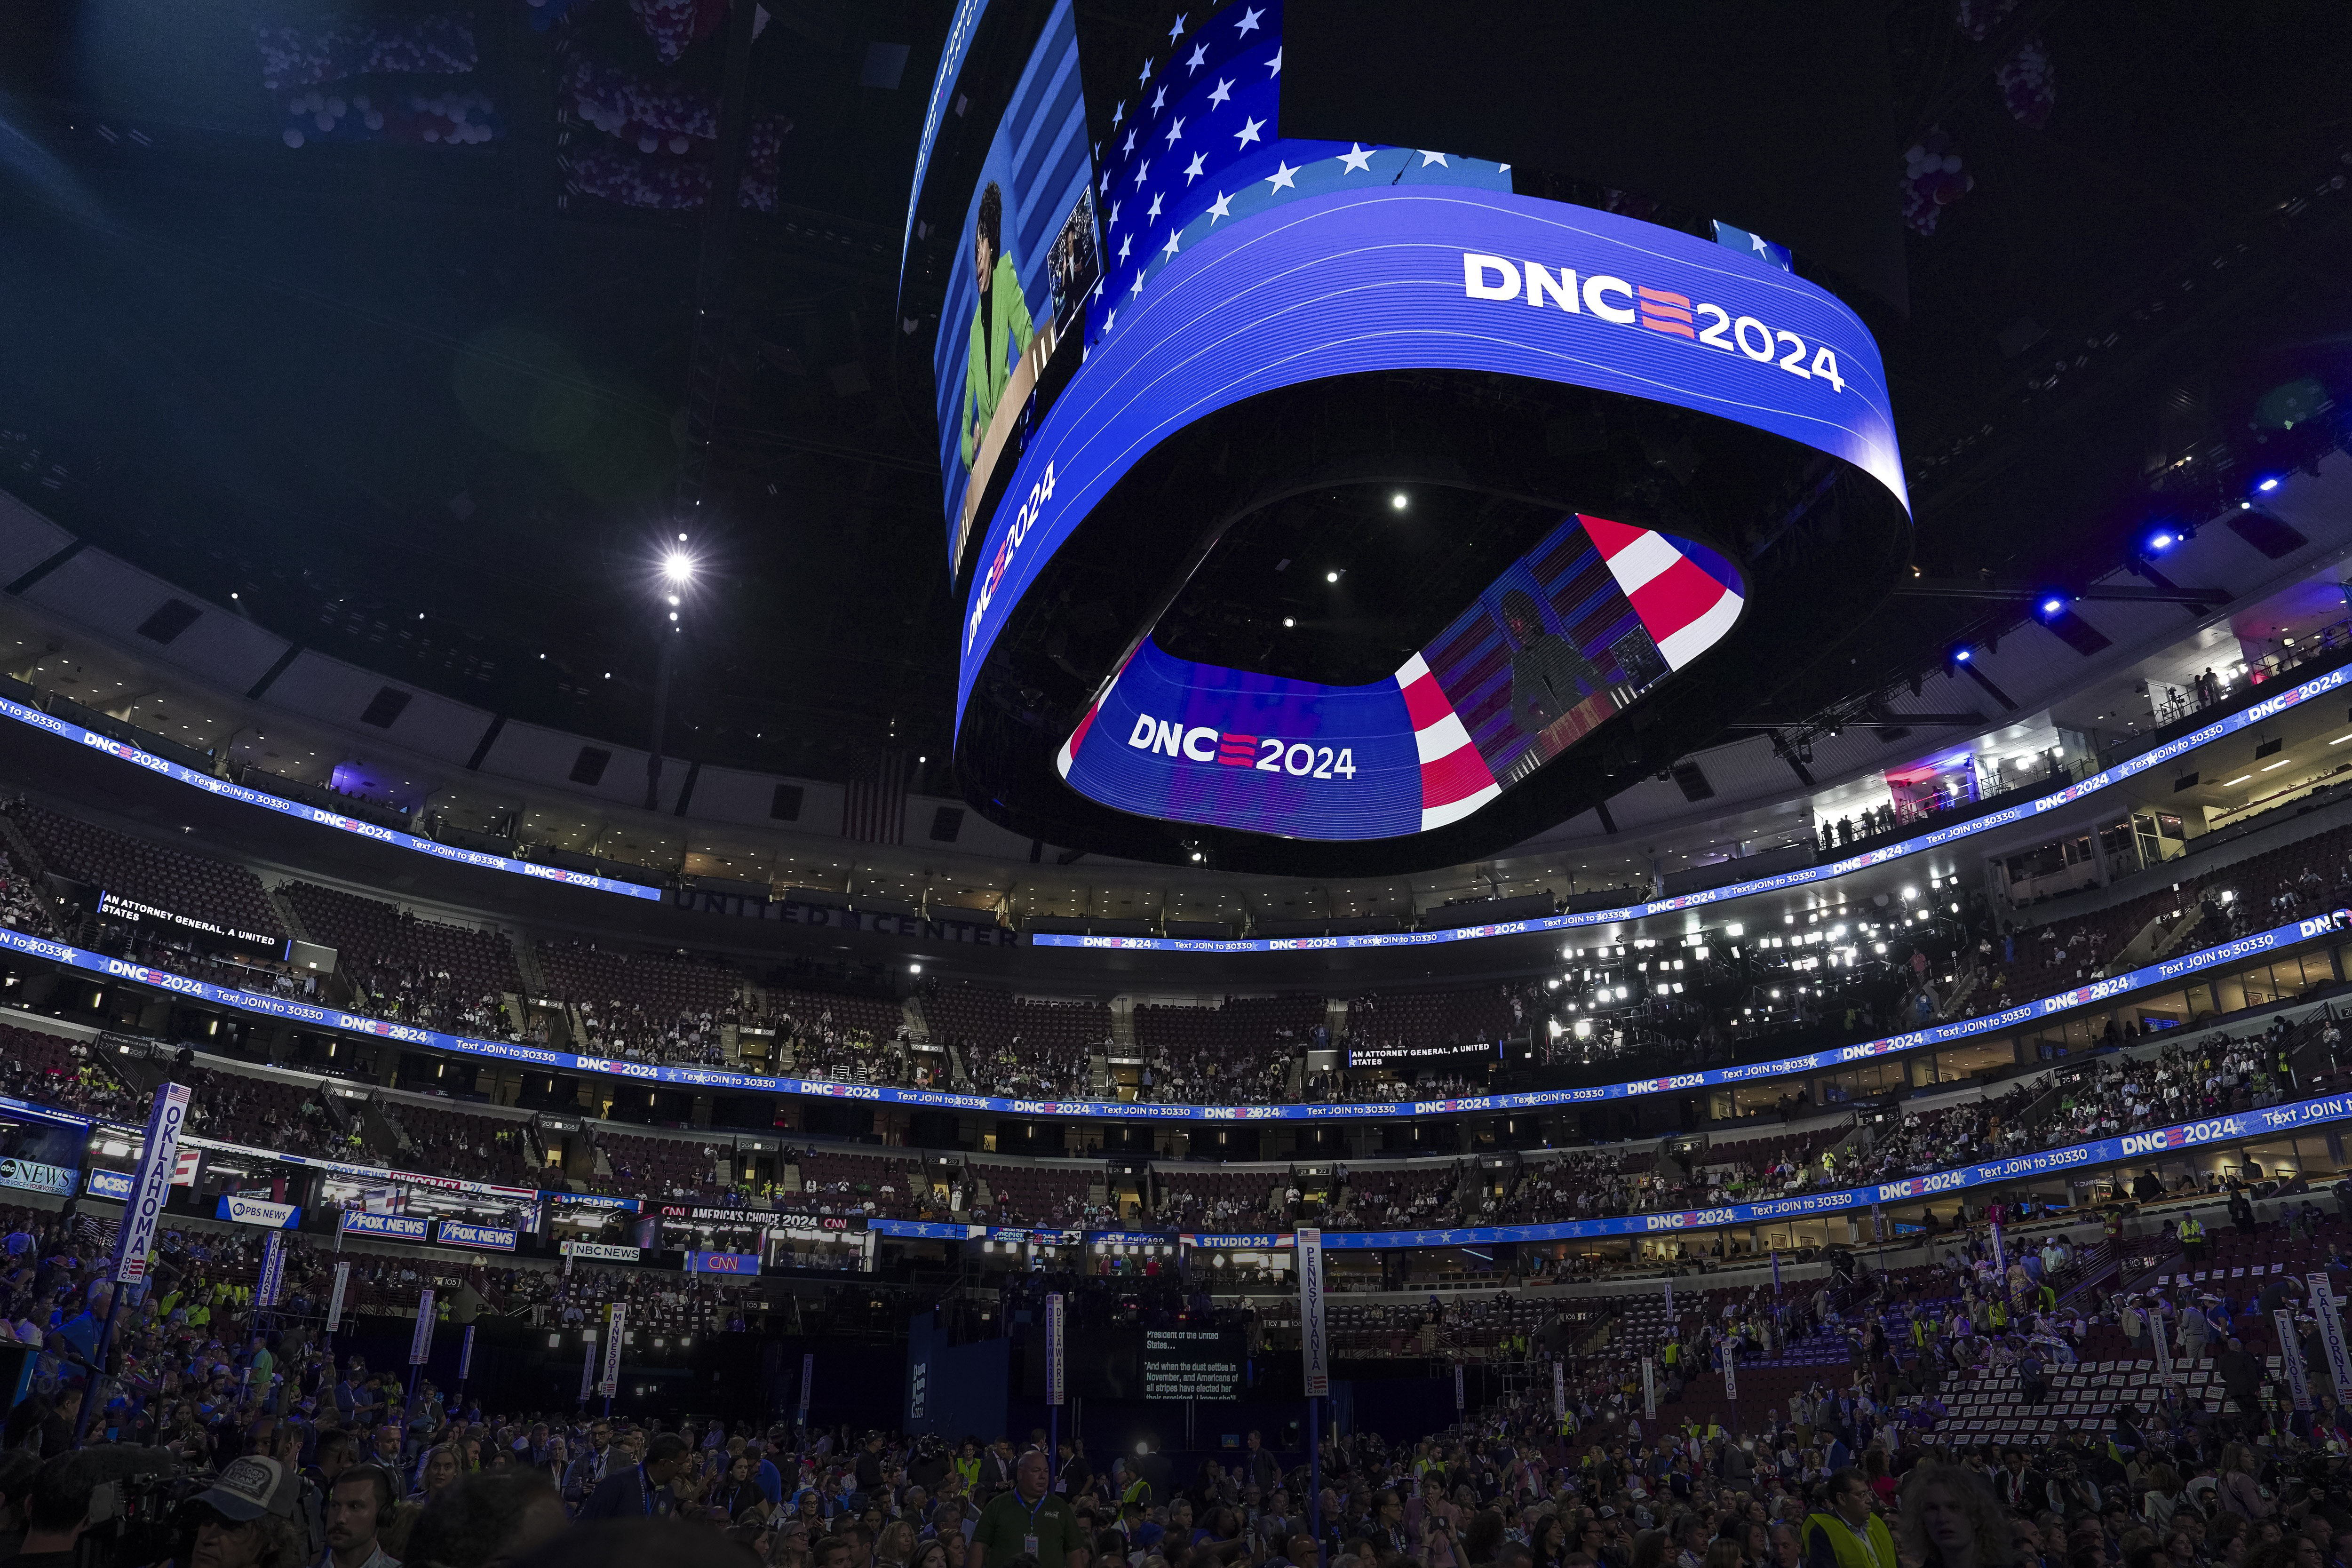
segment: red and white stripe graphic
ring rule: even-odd
[[[1113,681],[1106,686],[1103,692],[1087,710],[1055,755],[1059,774],[1066,781],[1074,764],[1076,755],[1097,717],[1103,700],[1107,699],[1117,679],[1115,676]]]
[[[1659,532],[1584,515],[1580,520],[1671,669],[1681,670],[1720,639],[1738,619],[1745,603],[1738,594],[1722,584]]]
[[[1467,816],[1500,793],[1500,788],[1422,654],[1416,653],[1395,674],[1413,730],[1421,768],[1423,805],[1421,830],[1427,831]]]

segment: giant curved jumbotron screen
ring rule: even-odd
[[[1302,839],[1385,838],[1416,834],[1466,817],[1715,646],[1737,622],[1743,601],[1737,570],[1705,545],[1599,519],[1574,518],[1562,524],[1492,583],[1475,603],[1385,680],[1345,687],[1287,679],[1174,658],[1148,638],[1080,720],[1056,759],[1062,776],[1082,795],[1125,812]]]
[[[957,764],[968,795],[990,816],[1058,842],[1174,858],[1178,846],[1265,868],[1351,865],[1341,848],[1431,840],[1422,858],[1497,847],[1663,764],[1787,667],[1765,650],[1826,646],[1870,608],[1906,553],[1907,499],[1879,353],[1863,321],[1831,291],[1756,257],[1676,229],[1530,195],[1510,166],[1427,149],[1292,140],[1281,134],[1282,6],[1244,3],[1177,23],[1135,69],[1113,77],[1098,57],[1136,44],[1095,37],[1071,0],[960,11],[916,194],[904,291],[911,310],[936,307],[929,369],[935,379],[949,553],[959,584]],[[1361,609],[1360,647],[1336,615],[1318,630],[1344,679],[1290,660],[1197,658],[1166,625],[1179,596],[1273,528],[1285,503],[1324,489],[1409,482],[1496,500],[1459,538],[1465,554],[1508,538],[1508,565],[1486,583],[1434,573],[1424,602]],[[1812,536],[1836,540],[1845,566],[1795,595],[1775,579],[1811,548]],[[1407,623],[1413,637],[1369,680],[1363,662]],[[1227,622],[1265,613],[1248,589],[1221,606]]]

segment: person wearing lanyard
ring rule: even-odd
[[[1874,1498],[1870,1482],[1856,1469],[1848,1467],[1833,1473],[1829,1481],[1830,1512],[1811,1514],[1803,1527],[1806,1568],[1897,1568],[1897,1557],[1890,1531],[1873,1508]]]
[[[669,1512],[668,1485],[688,1462],[689,1451],[683,1438],[674,1433],[666,1433],[652,1438],[639,1465],[613,1470],[597,1486],[579,1515],[583,1521],[653,1515]]]
[[[1067,1499],[1050,1491],[1050,1466],[1045,1452],[1034,1450],[1021,1457],[1014,1472],[1014,1486],[993,1498],[982,1511],[966,1553],[964,1568],[1006,1568],[1015,1557],[1027,1555],[1042,1568],[1072,1568],[1072,1553],[1081,1543],[1076,1518]],[[1891,1557],[1886,1568],[1895,1568]]]

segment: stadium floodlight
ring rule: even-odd
[[[695,570],[695,560],[684,551],[673,550],[667,554],[663,565],[664,575],[672,584],[683,584],[691,580]]]
[[[2257,490],[2265,493],[2273,491],[2278,488],[2281,481],[2276,476],[2270,476],[2260,480],[2255,487]]]
[[[2147,536],[2147,547],[2149,553],[2159,553],[2168,549],[2178,542],[2178,537],[2171,530],[2160,529]]]
[[[2044,616],[2054,616],[2064,608],[2064,601],[2061,596],[2053,595],[2042,601],[2041,608]]]

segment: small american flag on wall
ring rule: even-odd
[[[847,781],[844,824],[844,837],[863,842],[894,845],[903,843],[907,798],[911,765],[903,751],[887,750],[870,753]]]

